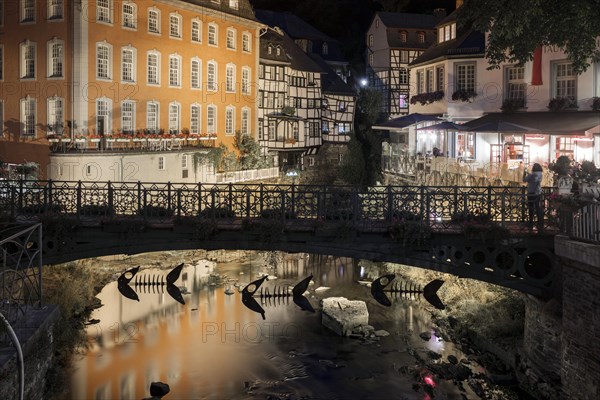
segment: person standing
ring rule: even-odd
[[[523,182],[527,183],[528,222],[529,229],[533,229],[533,222],[536,217],[537,219],[538,232],[543,229],[543,210],[541,202],[541,196],[542,192],[541,188],[542,180],[542,175],[543,169],[539,163],[535,163],[532,168],[532,172],[529,174],[526,168],[523,173]]]

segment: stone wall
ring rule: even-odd
[[[42,310],[29,309],[22,327],[13,327],[22,346],[25,368],[25,399],[37,400],[45,398],[45,390],[48,383],[48,371],[54,360],[54,353],[55,349],[53,335],[54,326],[59,316],[59,309],[55,306],[45,306]],[[0,398],[5,399],[19,399],[19,368],[14,347],[0,349]]]
[[[560,258],[563,266],[563,288],[562,311],[563,315],[562,332],[562,366],[561,375],[564,399],[595,399],[600,398],[600,260],[600,246],[572,241],[565,237],[556,237],[555,241],[557,254]]]

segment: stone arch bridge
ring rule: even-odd
[[[462,187],[384,186],[365,189],[344,186],[199,184],[193,185],[166,183],[110,182],[3,181],[0,185],[0,204],[6,217],[19,224],[43,223],[42,249],[45,263],[59,263],[84,258],[114,254],[130,254],[153,251],[189,249],[252,249],[337,255],[406,264],[484,281],[541,297],[553,297],[558,283],[553,235],[558,232],[558,216],[547,207],[542,234],[527,227],[525,195],[522,187]]]

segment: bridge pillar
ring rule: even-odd
[[[564,399],[600,399],[600,246],[570,240],[563,236],[556,236],[555,241],[555,251],[562,266],[562,325],[561,376]]]

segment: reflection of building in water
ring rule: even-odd
[[[245,308],[239,299],[224,295],[223,290],[209,286],[209,279],[215,264],[211,262],[204,262],[198,265],[186,266],[176,284],[185,287],[191,293],[185,297],[186,305],[182,306],[166,294],[138,291],[140,302],[136,302],[120,295],[114,282],[106,286],[98,296],[104,306],[94,312],[91,318],[100,319],[100,324],[89,326],[88,335],[91,345],[87,356],[78,363],[76,372],[73,377],[72,399],[133,399],[147,397],[150,383],[158,380],[170,383],[174,399],[180,392],[187,398],[195,391],[210,392],[214,398],[227,398],[231,388],[221,383],[238,375],[240,370],[248,368],[234,356],[237,349],[245,339],[244,335],[250,335],[252,340],[256,334],[247,326],[255,327],[258,316]],[[167,274],[167,270],[142,270],[137,274]],[[243,387],[242,378],[239,387]]]
[[[294,254],[286,254],[277,264],[277,277],[283,279],[291,279],[304,278],[312,273],[316,281],[321,285],[328,285],[332,286],[336,283],[347,282],[352,281],[357,267],[353,258],[321,255],[312,255],[301,253]]]

